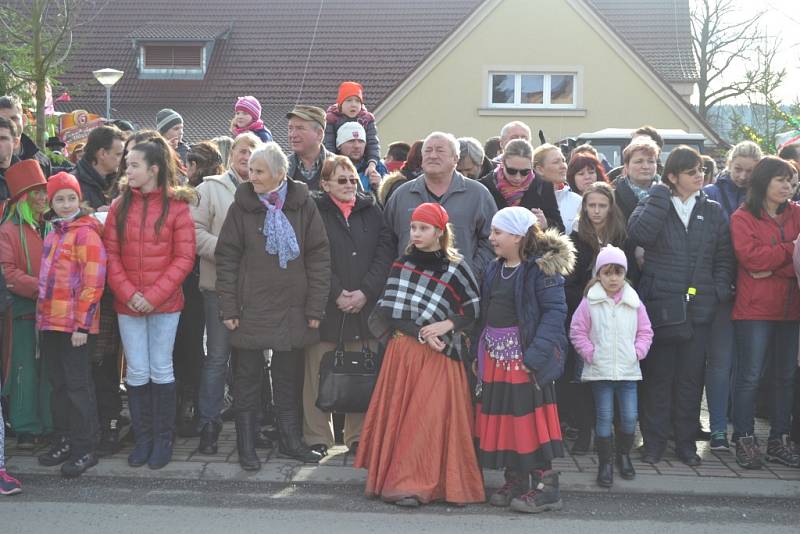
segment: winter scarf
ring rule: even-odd
[[[281,186],[276,190],[266,194],[259,194],[258,197],[267,210],[263,227],[263,234],[266,239],[265,247],[268,254],[278,255],[280,268],[286,269],[288,262],[299,257],[300,251],[296,235],[288,219],[282,210],[287,194],[287,183],[285,179]]]
[[[265,125],[262,119],[258,119],[251,122],[251,123],[243,128],[233,127],[232,128],[233,133],[237,136],[242,133],[250,131],[254,132],[260,130],[265,129]]]
[[[534,179],[534,175],[533,171],[529,172],[524,181],[518,185],[514,185],[508,181],[504,174],[503,166],[499,165],[495,172],[495,181],[498,190],[509,206],[517,206],[521,203],[522,198]]]

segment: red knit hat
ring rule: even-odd
[[[54,195],[59,191],[65,189],[71,189],[76,192],[79,200],[82,200],[81,188],[79,183],[75,176],[66,172],[62,171],[48,178],[47,187],[48,201],[52,202]]]
[[[363,86],[357,82],[347,81],[339,85],[337,100],[337,105],[340,107],[347,98],[354,96],[358,97],[362,104],[364,100],[363,95]]]
[[[5,174],[5,178],[10,194],[10,201],[14,202],[20,198],[26,192],[38,186],[46,186],[47,184],[44,174],[38,162],[34,159],[30,159],[21,161],[9,167]]]
[[[449,220],[448,212],[438,203],[423,203],[414,210],[411,217],[411,221],[424,222],[442,230],[444,230]]]

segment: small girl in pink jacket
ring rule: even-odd
[[[637,382],[642,379],[639,361],[645,358],[652,342],[653,332],[645,307],[634,290],[626,280],[627,260],[622,249],[609,245],[599,251],[594,268],[595,277],[588,283],[584,297],[573,316],[570,331],[570,340],[584,362],[581,381],[591,382],[596,409],[596,442],[599,456],[598,485],[610,488],[613,484],[612,440],[611,431],[614,414],[614,397],[616,396],[621,414],[616,447],[616,459],[623,479],[632,479],[636,475],[629,456],[633,443],[638,414],[637,407]]]

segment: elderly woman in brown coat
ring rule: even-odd
[[[273,350],[271,367],[280,438],[279,454],[310,463],[317,463],[322,456],[302,441],[301,399],[304,364],[303,348],[319,340],[318,328],[324,313],[330,282],[330,254],[326,230],[315,203],[309,195],[306,185],[287,178],[288,160],[278,145],[270,142],[252,152],[249,162],[249,181],[238,187],[219,236],[215,254],[217,269],[216,288],[222,320],[231,333],[234,361],[234,394],[239,462],[244,470],[259,470],[260,463],[255,451],[256,424],[255,419],[259,404],[261,373],[264,350]]]

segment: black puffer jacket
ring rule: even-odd
[[[100,175],[86,158],[82,158],[77,164],[74,173],[80,185],[83,199],[92,209],[96,209],[102,206],[110,205],[110,199],[107,192],[113,184],[116,175],[104,177]]]
[[[372,195],[359,194],[348,221],[327,193],[320,192],[314,196],[328,235],[331,259],[331,290],[324,317],[320,326],[320,337],[322,341],[337,342],[343,314],[336,305],[336,300],[343,290],[360,290],[367,296],[367,303],[358,315],[348,314],[343,334],[344,341],[359,339],[361,331],[368,336],[367,319],[384,287],[395,252],[385,233],[383,216]],[[362,322],[359,330],[358,320]]]
[[[672,203],[670,190],[667,186],[660,184],[653,187],[649,197],[639,204],[631,216],[628,226],[629,239],[645,249],[644,265],[637,290],[645,304],[655,299],[667,298],[673,295],[684,295],[690,285],[696,262],[701,262],[695,286],[697,293],[690,308],[693,322],[700,324],[709,324],[719,303],[729,301],[732,296],[731,285],[734,274],[734,258],[728,225],[721,206],[700,192],[691,215],[688,232],[681,221]]]
[[[526,192],[525,192],[519,205],[528,209],[538,208],[542,210],[550,228],[554,227],[563,233],[565,228],[563,222],[555,195],[553,185],[545,181],[537,175]],[[489,190],[495,200],[498,210],[508,207],[507,202],[498,189],[495,180],[495,173],[494,171],[482,177],[479,181]]]

